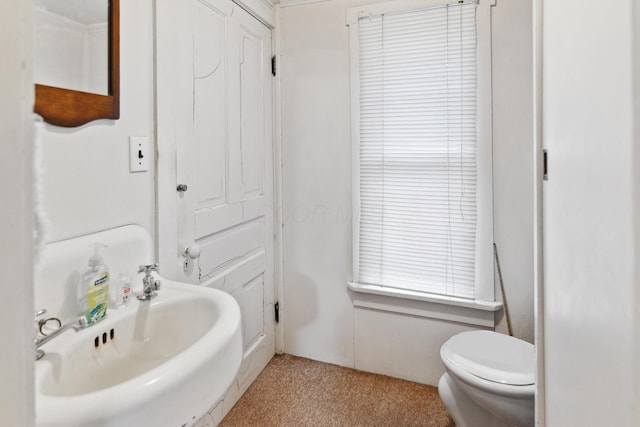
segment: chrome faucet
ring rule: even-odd
[[[145,273],[143,280],[143,291],[137,295],[137,298],[142,301],[147,301],[152,299],[158,295],[156,291],[160,289],[161,285],[161,281],[153,277],[151,273],[154,271],[158,273],[158,264],[157,264],[143,265],[139,266],[138,273]]]
[[[36,337],[34,340],[36,350],[35,357],[36,360],[40,360],[45,354],[45,352],[39,348],[69,329],[73,328],[76,332],[87,327],[87,321],[85,317],[81,316],[77,318],[72,322],[62,326],[60,319],[54,317],[46,319],[38,319],[38,317],[46,313],[47,309],[40,309],[35,314],[36,320],[38,320],[38,329],[42,337]],[[44,325],[45,325],[50,321],[55,321],[58,325],[57,329],[50,333],[46,333],[42,330]]]

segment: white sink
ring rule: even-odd
[[[134,298],[127,307],[109,311],[107,318],[100,323],[76,333],[71,329],[42,347],[47,354],[36,363],[36,422],[39,427],[99,426],[103,427],[130,426],[179,427],[192,425],[215,403],[219,401],[235,379],[242,360],[241,316],[239,306],[231,296],[218,290],[163,280],[163,286],[156,298],[149,302],[141,302]]]

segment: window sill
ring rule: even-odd
[[[464,323],[491,328],[495,327],[495,313],[502,308],[502,302],[478,301],[398,289],[387,288],[380,286],[348,282],[348,287],[352,292],[353,306],[416,316]]]

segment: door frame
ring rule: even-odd
[[[0,285],[0,328],[5,350],[0,368],[0,412],[3,421],[9,425],[32,426],[35,422],[34,366],[33,294],[34,249],[43,249],[33,241],[34,225],[34,192],[33,162],[34,152],[34,116],[33,111],[35,86],[32,73],[33,57],[32,46],[33,2],[12,0],[3,4],[3,12],[0,16],[0,35],[5,41],[0,49],[3,59],[0,65],[0,94],[0,133],[2,140],[0,147],[0,178],[6,183],[0,192],[5,203],[1,209],[0,234],[7,243],[0,253],[0,265],[3,281]]]
[[[544,351],[544,308],[543,303],[544,299],[543,260],[543,194],[543,127],[542,118],[543,92],[542,69],[543,47],[543,0],[533,0],[532,6],[533,10],[533,95],[534,107],[533,131],[534,139],[533,143],[534,199],[534,234],[533,238],[534,248],[534,337],[536,357],[535,400],[535,420],[537,426],[545,426],[545,374]]]

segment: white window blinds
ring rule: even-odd
[[[476,52],[476,3],[466,2],[423,9],[363,17],[359,21],[359,187],[360,203],[358,239],[358,282],[474,299],[477,213],[476,193],[477,183],[476,93],[477,77]]]

